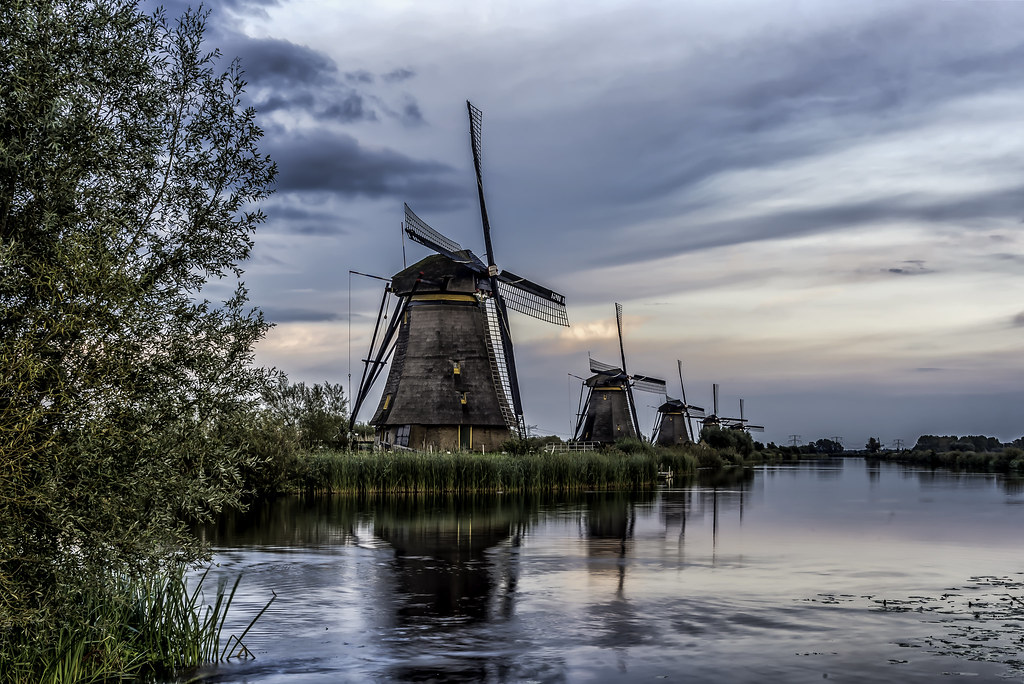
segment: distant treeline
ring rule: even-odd
[[[1024,449],[1024,436],[1007,443],[1003,443],[999,439],[982,435],[968,435],[959,437],[955,435],[945,436],[921,435],[912,450],[917,451],[954,452],[974,452],[985,453],[1000,452],[1008,448]]]
[[[890,450],[870,455],[870,458],[925,467],[958,470],[1000,472],[1012,474],[1024,474],[1024,436],[1006,444],[993,437],[981,436],[944,436],[922,435],[911,450],[894,451]]]

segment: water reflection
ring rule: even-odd
[[[417,660],[417,653],[445,643],[460,643],[459,634],[469,631],[475,623],[506,621],[512,614],[518,577],[517,554],[530,514],[524,505],[510,504],[509,499],[436,497],[389,497],[375,500],[370,510],[374,521],[374,534],[393,548],[394,559],[390,565],[393,577],[394,613],[386,627],[399,660],[387,672],[388,680],[416,682],[442,677],[444,681],[485,681],[491,677],[502,681],[515,665],[499,652],[477,644],[478,654],[459,654],[455,648],[448,657]]]
[[[962,638],[921,621],[947,610],[977,610],[978,588],[951,599],[948,589],[979,573],[1005,574],[1018,569],[1024,509],[1020,486],[1003,478],[914,470],[883,464],[825,459],[794,466],[741,469],[675,481],[670,488],[646,493],[591,493],[577,496],[377,497],[287,498],[245,514],[228,515],[202,532],[228,570],[245,569],[243,605],[262,605],[273,590],[280,596],[254,639],[258,660],[214,667],[208,681],[249,683],[355,681],[555,682],[659,679],[761,681],[769,671],[777,681],[820,681],[823,675],[850,681],[920,680],[951,670],[949,663],[927,657],[953,657]],[[887,610],[900,600],[917,601],[909,612]],[[922,644],[915,659],[902,652],[906,643]],[[998,590],[1018,596],[1021,585],[1004,584]],[[953,645],[924,653],[929,640]],[[912,660],[894,673],[892,662]]]

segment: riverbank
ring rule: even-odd
[[[1024,475],[1024,450],[1013,447],[994,452],[954,451],[940,452],[933,450],[916,450],[892,451],[875,454],[865,454],[864,458],[869,461],[879,461],[935,468],[942,468],[957,471],[1011,473]]]
[[[732,449],[715,449],[702,444],[671,448],[661,448],[641,443],[624,442],[616,447],[593,451],[506,453],[394,451],[315,451],[299,455],[287,477],[283,478],[280,492],[337,493],[507,493],[548,491],[565,492],[604,490],[638,490],[655,488],[669,472],[676,477],[693,475],[700,469],[714,471],[737,467],[797,460],[795,455],[756,451],[744,456]]]

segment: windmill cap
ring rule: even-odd
[[[443,255],[431,255],[409,266],[392,277],[392,291],[399,296],[410,294],[414,290],[418,293],[446,292],[471,294],[480,289],[490,289],[486,279],[478,278],[474,270]]]

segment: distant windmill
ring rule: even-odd
[[[764,426],[750,424],[744,416],[744,401],[741,397],[739,401],[740,414],[739,418],[720,418],[722,426],[737,430],[743,430],[749,432],[764,432]]]
[[[352,411],[352,422],[390,355],[394,356],[378,408],[369,422],[376,428],[378,442],[407,447],[432,446],[443,449],[495,449],[511,435],[525,437],[525,425],[507,311],[511,309],[557,325],[568,326],[564,297],[548,288],[496,267],[484,197],[481,170],[481,111],[467,101],[471,142],[487,262],[430,227],[406,205],[404,231],[411,239],[437,252],[395,274],[386,290],[399,299],[387,324],[386,303],[382,301],[365,368]]]
[[[703,408],[687,404],[686,400],[685,387],[683,383],[681,359],[677,361],[682,400],[669,398],[658,408],[659,416],[658,425],[652,437],[652,442],[661,446],[674,446],[697,441],[693,429],[693,418],[703,418],[705,413]]]
[[[712,414],[705,416],[701,422],[702,429],[705,427],[717,427],[721,426],[722,422],[718,414],[718,384],[716,383],[712,385],[713,393],[713,402],[712,404],[713,410]]]
[[[664,380],[647,376],[628,374],[623,339],[622,305],[615,303],[621,363],[618,367],[590,358],[590,371],[595,374],[582,383],[589,389],[585,409],[579,416],[574,437],[576,441],[609,444],[624,438],[641,438],[633,390],[648,391],[665,397],[666,385]]]

